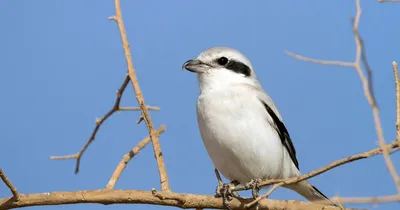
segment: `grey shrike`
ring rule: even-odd
[[[214,47],[203,52],[195,59],[190,60],[184,63],[182,68],[197,73],[200,91],[197,103],[197,116],[201,137],[208,153],[215,167],[229,180],[239,184],[243,184],[262,179],[280,179],[293,177],[301,175],[295,149],[281,116],[272,100],[261,86],[248,58],[240,52],[234,49],[226,47]],[[296,192],[311,201],[322,201],[334,205],[330,200],[308,181],[304,180],[298,183],[284,186]]]

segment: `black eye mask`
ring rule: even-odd
[[[249,77],[251,74],[251,69],[245,64],[241,62],[233,60],[229,60],[229,62],[224,66],[228,69],[234,72],[245,75],[247,77]]]

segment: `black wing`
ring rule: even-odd
[[[274,112],[264,101],[260,100],[262,102],[268,113],[271,117],[273,120],[273,125],[275,129],[279,135],[282,143],[288,152],[293,162],[297,168],[298,170],[299,168],[299,166],[298,161],[296,157],[296,152],[294,146],[292,142],[289,134],[284,124],[283,123],[277,116]]]

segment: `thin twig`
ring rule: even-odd
[[[59,160],[76,159],[76,164],[75,173],[78,173],[80,168],[80,160],[83,154],[91,143],[95,140],[96,135],[101,126],[109,117],[115,113],[115,112],[120,111],[120,106],[121,98],[128,84],[130,79],[128,75],[127,75],[122,83],[120,87],[117,91],[117,96],[115,100],[115,102],[112,108],[101,118],[100,119],[96,119],[96,125],[91,135],[85,144],[79,152],[71,155],[59,156],[51,156],[50,158],[53,160]],[[156,107],[147,107],[152,110],[158,110],[153,108],[155,108]]]
[[[345,209],[345,208],[342,201],[339,199],[329,199],[332,201],[336,203],[337,203],[341,210]]]
[[[350,62],[336,61],[323,60],[315,59],[307,57],[297,54],[288,51],[284,51],[287,55],[292,57],[296,59],[308,62],[313,63],[325,65],[346,66],[344,67],[354,67],[354,63]]]
[[[369,197],[342,197],[336,196],[331,198],[332,202],[333,201],[344,203],[369,203],[373,204],[380,203],[387,203],[400,201],[400,195],[398,194],[394,195],[385,196]]]
[[[378,0],[379,3],[383,3],[388,2],[386,3],[391,2],[400,2],[400,0]]]
[[[311,172],[299,176],[286,179],[277,179],[267,180],[260,183],[259,186],[268,186],[273,184],[277,188],[283,185],[287,185],[297,183],[304,180],[311,178],[341,165],[358,160],[374,156],[383,153],[382,147],[381,149],[380,147],[375,149],[355,155],[348,157],[332,162],[332,163]],[[399,150],[399,141],[395,141],[390,144],[386,145],[386,147],[394,152]],[[251,188],[246,188],[246,186],[238,186],[232,189],[232,191],[247,190]],[[269,196],[273,191],[267,193],[262,195],[256,199],[258,201]],[[248,204],[248,208],[249,207],[257,203],[258,202],[252,202]],[[282,185],[275,185],[280,184]]]
[[[265,198],[269,198],[267,197],[273,193],[271,192],[273,192],[278,188],[284,185],[284,183],[282,182],[277,184],[276,184],[266,193],[262,196],[257,197],[255,200],[245,205],[245,208],[249,208],[260,201],[261,200]]]
[[[119,28],[126,61],[128,68],[128,74],[136,94],[136,98],[141,109],[142,115],[145,122],[147,126],[149,134],[151,138],[153,145],[154,154],[156,159],[160,176],[161,187],[162,191],[169,192],[170,190],[168,178],[163,158],[161,148],[158,137],[158,134],[154,127],[147,109],[145,103],[136,75],[136,71],[134,67],[131,55],[130,48],[123,21],[121,9],[120,4],[120,0],[115,0],[116,16],[109,18],[115,20]]]
[[[3,181],[10,190],[13,195],[13,196],[17,202],[20,198],[20,196],[16,188],[6,176],[2,170],[1,168],[0,170],[0,176]]]
[[[80,168],[80,160],[83,154],[86,150],[92,141],[93,142],[95,139],[95,137],[99,129],[105,120],[107,120],[113,113],[117,111],[121,100],[122,95],[125,89],[128,84],[130,79],[128,75],[127,75],[124,80],[121,86],[117,91],[117,97],[113,106],[102,118],[98,119],[96,119],[96,125],[91,135],[83,147],[78,153],[70,155],[62,156],[51,156],[50,158],[53,160],[61,160],[72,159],[76,159],[76,164],[75,173],[78,173]]]
[[[398,67],[397,63],[393,61],[392,65],[393,65],[394,76],[396,95],[396,132],[396,137],[397,141],[400,141],[400,84],[398,71]]]
[[[138,107],[121,107],[117,110],[120,111],[139,111],[142,110]],[[147,108],[147,110],[158,111],[161,109],[158,107],[150,106],[146,106]]]
[[[223,181],[222,180],[219,172],[218,169],[215,168],[214,170],[216,177],[218,181],[218,186],[222,186],[223,185]]]
[[[115,170],[106,187],[108,189],[113,189],[116,183],[124,170],[131,159],[139,153],[151,140],[152,139],[148,136],[138,143],[133,149],[128,152],[130,153],[125,154]],[[166,127],[167,126],[163,125],[157,130],[158,134],[162,134],[166,129]]]
[[[344,164],[358,160],[363,159],[377,155],[383,153],[383,149],[379,147],[368,151],[351,156],[338,160],[335,161],[325,166],[318,169],[305,174],[299,176],[286,179],[275,179],[263,181],[258,186],[263,187],[279,183],[283,183],[286,185],[297,183],[304,180],[311,178],[332,169]],[[399,146],[399,142],[395,141],[387,145],[387,148],[392,150],[392,152],[398,151]],[[233,191],[238,191],[252,189],[250,188],[246,188],[246,187],[242,185],[243,186],[236,186],[236,187],[231,190]]]

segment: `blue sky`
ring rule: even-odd
[[[355,14],[355,2],[347,0],[327,1],[210,1],[134,1],[122,0],[122,10],[138,78],[147,104],[161,107],[161,112],[150,112],[155,125],[167,124],[167,130],[160,139],[172,190],[176,192],[203,194],[213,194],[217,183],[211,162],[202,143],[198,130],[195,109],[198,88],[195,75],[180,69],[183,63],[209,47],[220,45],[237,48],[249,57],[261,83],[277,104],[296,147],[301,170],[304,174],[338,159],[377,147],[377,142],[371,110],[364,97],[362,87],[355,71],[350,68],[317,65],[296,60],[283,54],[285,50],[320,59],[353,61],[355,48],[349,17]],[[69,191],[104,188],[123,155],[147,135],[145,124],[135,125],[139,112],[123,112],[110,117],[82,159],[80,174],[74,175],[75,160],[51,161],[49,156],[73,154],[79,150],[92,132],[96,118],[101,116],[113,105],[116,91],[125,77],[126,67],[117,25],[106,18],[115,14],[113,1],[49,1],[0,1],[0,58],[0,94],[2,98],[0,109],[0,166],[22,194],[55,191]],[[395,139],[395,94],[391,63],[395,60],[400,61],[400,29],[398,25],[400,4],[390,3],[384,4],[363,0],[361,4],[363,11],[360,26],[370,64],[374,72],[375,91],[380,109],[386,142]],[[372,196],[395,194],[396,190],[384,164],[383,158],[379,156],[345,165],[310,180],[327,196]],[[117,189],[159,189],[159,179],[151,146],[147,146],[129,165],[116,186]],[[82,204],[61,207],[65,209],[142,209],[142,205],[119,205],[109,206]],[[270,196],[274,199],[304,199],[289,190],[279,189]],[[121,105],[134,106],[136,102],[131,86],[128,86]],[[375,206],[357,205],[376,209],[398,209],[398,204],[380,204]],[[10,196],[9,190],[0,183],[0,197]],[[399,153],[392,156],[399,169]],[[31,209],[55,209],[60,207],[48,206]],[[165,209],[169,207],[145,206],[150,209]]]

